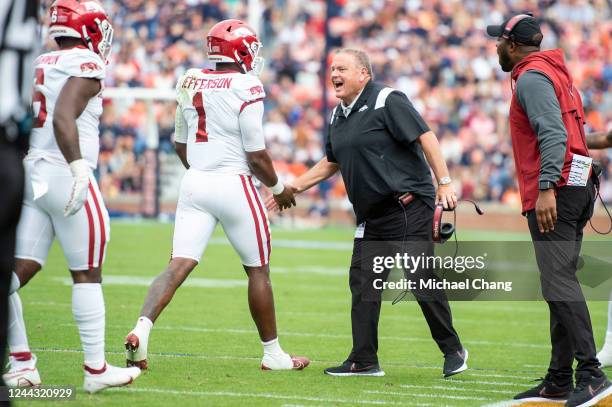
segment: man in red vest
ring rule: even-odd
[[[543,295],[550,308],[550,330],[552,349],[548,373],[539,385],[516,396],[515,399],[536,401],[567,400],[565,406],[591,406],[612,393],[612,385],[600,368],[597,358],[589,312],[576,276],[576,267],[585,225],[592,215],[595,195],[591,169],[592,163],[587,147],[583,128],[584,114],[580,96],[565,65],[561,49],[541,51],[540,46],[543,36],[537,21],[532,15],[522,14],[510,18],[501,25],[487,26],[487,34],[497,38],[497,52],[502,70],[511,73],[513,95],[510,107],[509,120],[516,169],[522,202],[522,212],[526,217],[536,253]],[[572,367],[574,359],[577,360],[575,389],[573,384]]]

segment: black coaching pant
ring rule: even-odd
[[[432,232],[433,210],[420,199],[416,198],[404,208],[396,201],[381,205],[376,215],[366,219],[364,238],[355,238],[350,270],[349,283],[352,295],[351,321],[352,325],[353,348],[348,358],[349,361],[368,364],[377,363],[378,337],[378,324],[382,300],[368,298],[372,289],[372,264],[363,264],[367,257],[362,251],[368,249],[368,243],[385,241],[406,242],[406,246],[410,246],[410,242],[419,242],[419,252],[423,246],[429,254],[433,254]],[[433,338],[442,352],[448,354],[463,349],[458,336],[453,326],[451,311],[444,291],[438,291],[434,298],[419,295],[413,290],[428,324]],[[422,277],[435,278],[433,271],[426,271]]]
[[[24,174],[21,154],[19,148],[11,143],[6,142],[3,129],[0,125],[0,362],[3,367],[7,343],[8,305],[8,294],[12,273],[14,269],[14,261],[16,230],[20,215],[23,195]],[[0,386],[4,385],[0,374]]]
[[[565,186],[557,190],[557,220],[554,231],[542,234],[538,229],[535,210],[527,212],[528,223],[535,250],[541,280],[543,297],[547,301],[550,311],[550,332],[552,348],[549,371],[557,383],[566,383],[572,380],[572,365],[575,358],[577,362],[576,372],[583,371],[598,375],[601,373],[596,355],[596,351],[589,312],[579,283],[576,277],[577,265],[583,237],[583,229],[592,215],[595,198],[595,190],[591,180],[586,187]]]

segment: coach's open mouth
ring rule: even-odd
[[[336,91],[340,90],[343,87],[344,83],[343,81],[337,80],[339,81],[334,81],[332,82]]]

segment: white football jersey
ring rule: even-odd
[[[230,71],[219,71],[190,69],[179,79],[176,87],[177,99],[176,140],[187,144],[187,159],[191,168],[203,171],[211,171],[228,174],[251,174],[247,163],[246,152],[265,149],[263,137],[261,117],[256,117],[248,124],[258,128],[247,133],[261,135],[261,139],[247,139],[244,121],[241,128],[240,117],[243,110],[251,104],[262,101],[265,95],[262,83],[256,76]],[[264,113],[261,107],[260,116]]]
[[[35,77],[33,103],[35,117],[30,142],[30,149],[29,156],[41,156],[53,162],[67,164],[57,144],[53,128],[53,116],[56,102],[63,87],[70,77],[94,78],[102,81],[105,77],[105,64],[99,56],[88,49],[82,48],[71,49],[54,51],[40,55],[35,61]],[[97,166],[99,147],[99,119],[103,109],[101,92],[97,96],[91,99],[82,113],[76,121],[78,130],[80,148],[82,156],[93,169]]]

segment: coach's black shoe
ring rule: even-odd
[[[601,373],[601,376],[594,376],[587,372],[576,372],[576,387],[569,397],[565,405],[567,407],[581,407],[594,406],[600,401],[611,395],[612,395],[612,384],[608,379],[605,374]]]
[[[544,379],[542,378],[535,381],[541,381],[540,384],[526,391],[516,395],[514,398],[516,400],[537,402],[546,401],[566,401],[574,389],[571,381],[565,385],[559,385],[554,382],[551,374],[549,372]]]
[[[445,358],[443,370],[444,377],[446,378],[462,372],[468,369],[467,363],[468,357],[468,352],[465,348],[462,350],[447,354],[443,357]]]
[[[363,364],[363,363],[348,361],[347,359],[342,365],[334,367],[326,368],[323,373],[334,376],[384,376],[385,372],[381,369],[378,363],[372,364]]]

